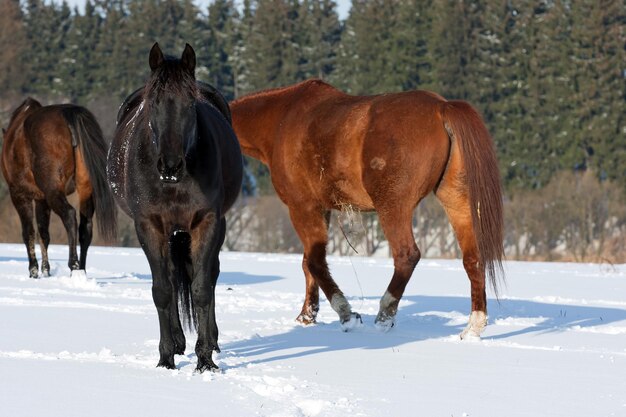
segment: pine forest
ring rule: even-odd
[[[12,111],[29,95],[46,104],[71,102],[86,106],[96,115],[109,140],[114,132],[116,110],[126,96],[142,85],[149,74],[148,53],[155,41],[168,54],[179,56],[187,42],[195,49],[198,60],[196,78],[215,85],[229,100],[259,90],[292,84],[310,78],[320,78],[353,95],[369,95],[418,89],[431,90],[447,98],[466,100],[480,110],[495,142],[505,194],[506,251],[508,259],[592,261],[609,265],[626,262],[626,1],[615,0],[353,0],[349,14],[341,19],[334,0],[216,0],[201,8],[191,0],[89,0],[79,10],[56,0],[0,0],[0,122],[5,128]],[[267,252],[301,252],[301,246],[291,226],[288,213],[272,189],[270,174],[260,162],[247,158],[245,183],[238,206],[230,215],[225,249]],[[388,249],[375,215],[346,209],[332,214],[328,252],[345,255],[388,255]],[[460,253],[445,214],[434,198],[427,198],[415,209],[414,234],[423,256],[454,257]],[[0,241],[21,242],[19,220],[9,199],[6,183],[0,179]],[[137,245],[131,221],[126,218],[120,229],[120,245]],[[52,243],[65,243],[65,233],[57,218]]]

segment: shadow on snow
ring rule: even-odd
[[[373,327],[375,315],[362,314],[363,326],[346,334],[340,331],[338,321],[306,327],[295,327],[286,333],[264,337],[260,336],[223,345],[223,353],[232,352],[239,356],[249,357],[250,361],[230,368],[235,368],[253,364],[272,362],[329,352],[353,349],[386,349],[397,348],[407,343],[456,336],[467,326],[465,322],[458,324],[458,314],[465,316],[470,306],[470,299],[465,297],[409,296],[403,298],[398,313],[395,327],[387,333],[380,332]],[[535,333],[539,334],[566,331],[577,326],[582,328],[613,323],[626,320],[626,310],[617,308],[543,303],[523,300],[501,300],[499,304],[496,300],[489,300],[490,315],[489,324],[485,340],[501,340],[524,334]],[[494,325],[494,321],[500,318],[533,318],[535,323],[507,332],[506,327]],[[367,297],[372,300],[379,298]],[[353,298],[352,303],[358,304]],[[500,333],[493,334],[494,330]]]

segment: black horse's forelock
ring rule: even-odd
[[[179,96],[184,96],[189,94],[196,99],[201,99],[202,97],[196,83],[195,77],[183,68],[179,59],[170,57],[167,57],[160,67],[155,70],[146,84],[144,92],[144,97],[158,97],[164,94],[173,94]]]

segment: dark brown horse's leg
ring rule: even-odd
[[[194,268],[194,276],[192,282],[192,297],[198,323],[198,336],[195,350],[198,362],[196,370],[200,372],[219,369],[212,359],[213,351],[219,352],[218,339],[218,330],[215,315],[215,287],[219,271],[219,250],[225,236],[225,219],[219,220],[217,224],[210,224],[212,220],[208,219],[192,232],[192,251],[191,255]],[[214,238],[207,239],[208,235]]]
[[[412,231],[412,210],[408,207],[404,210],[379,209],[379,217],[383,231],[390,245],[394,262],[394,273],[386,291],[380,301],[380,308],[374,324],[380,329],[386,331],[394,326],[399,303],[402,296],[416,266],[420,259],[421,254],[415,242]]]
[[[80,269],[86,269],[86,258],[88,249],[92,241],[93,231],[93,226],[94,204],[93,199],[90,195],[90,197],[80,201],[80,217],[79,232],[80,254]]]
[[[48,203],[54,212],[60,217],[67,232],[68,238],[69,254],[68,265],[71,270],[76,270],[80,268],[76,247],[77,241],[77,226],[76,211],[68,202],[63,192],[59,191],[54,191],[45,196]]]
[[[177,299],[174,296],[174,288],[171,280],[173,268],[169,254],[167,237],[155,230],[153,226],[147,222],[138,220],[135,224],[137,235],[149,263],[152,274],[152,294],[154,303],[157,309],[159,321],[160,336],[159,349],[160,357],[157,367],[164,367],[168,369],[175,369],[174,355],[176,349],[171,328],[171,309],[177,308],[177,304],[172,302]]]
[[[319,306],[318,288],[322,289],[333,309],[339,315],[340,323],[345,331],[355,326],[360,320],[360,315],[352,312],[350,305],[330,274],[326,260],[327,226],[325,219],[326,211],[319,209],[306,210],[301,206],[290,207],[290,215],[292,223],[302,242],[304,247],[303,269],[306,277],[306,290],[305,301],[299,319],[303,314],[315,317]]]
[[[11,194],[12,201],[18,213],[22,227],[22,234],[23,240],[26,246],[29,263],[29,272],[31,278],[38,278],[38,265],[35,252],[35,229],[33,223],[33,217],[34,217],[32,200],[24,198],[15,197]]]
[[[42,262],[41,269],[42,275],[46,277],[50,275],[50,267],[48,255],[48,248],[50,240],[49,230],[50,216],[50,208],[45,200],[36,200],[35,203],[36,218],[40,241],[40,247],[42,255]]]

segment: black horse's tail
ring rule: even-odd
[[[61,110],[71,132],[74,146],[78,146],[88,171],[93,192],[92,196],[100,235],[108,242],[115,241],[117,234],[117,212],[115,202],[107,180],[106,168],[108,147],[101,129],[94,115],[85,108],[77,106],[64,106]]]
[[[174,274],[175,276],[174,286],[178,296],[178,304],[179,312],[182,317],[184,327],[191,331],[197,329],[197,320],[191,293],[191,266],[190,249],[191,239],[189,234],[185,232],[174,232],[169,241],[170,254],[175,268]]]

